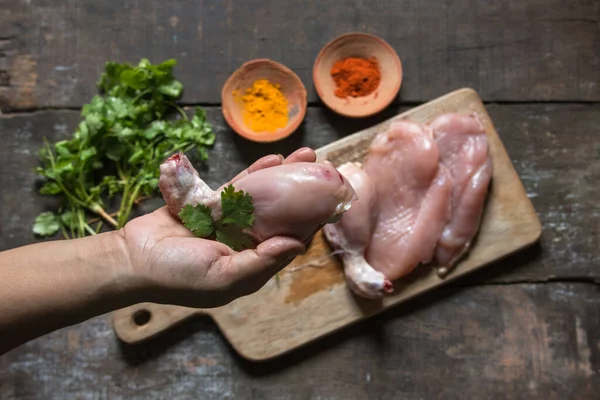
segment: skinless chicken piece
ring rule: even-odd
[[[440,162],[449,169],[453,180],[451,210],[451,219],[443,230],[435,254],[438,274],[442,276],[446,275],[458,260],[468,249],[472,240],[479,228],[489,184],[492,176],[492,164],[488,147],[488,141],[483,126],[475,116],[456,114],[447,114],[439,117],[430,124],[440,152]]]
[[[291,237],[304,241],[308,239],[326,223],[339,219],[342,213],[346,212],[356,198],[356,194],[349,182],[329,163],[294,162],[263,169],[251,173],[236,181],[234,185],[236,191],[242,190],[250,194],[253,200],[255,220],[252,227],[248,232],[257,243],[279,235]],[[214,191],[202,180],[185,155],[179,153],[174,155],[161,165],[160,170],[159,187],[171,212],[177,215],[183,206],[189,204],[194,205],[201,203],[211,208],[214,220],[220,217],[220,190]]]
[[[407,121],[396,121],[391,124],[389,130],[376,136],[370,146],[365,163],[365,169],[375,185],[379,215],[366,255],[367,261],[378,271],[382,272],[388,279],[395,280],[406,275],[421,263],[431,262],[439,238],[450,217],[450,199],[452,184],[450,173],[447,168],[439,163],[438,147],[429,130],[416,123]]]
[[[392,284],[382,273],[375,270],[365,259],[365,251],[370,241],[377,219],[378,211],[375,187],[369,176],[361,167],[361,163],[346,163],[337,168],[343,174],[350,183],[358,196],[358,200],[354,202],[351,209],[345,213],[339,222],[326,225],[323,229],[323,233],[334,250],[339,251],[343,263],[345,276],[348,284],[352,291],[363,297],[373,299],[381,298],[386,293],[390,293],[394,290]]]

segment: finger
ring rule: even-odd
[[[236,253],[230,256],[223,257],[220,267],[226,270],[220,272],[225,274],[230,284],[237,286],[245,293],[250,293],[258,289],[263,285],[276,273],[288,264],[298,255],[305,251],[305,247],[303,243],[295,239],[287,237],[275,237],[265,241],[258,245],[256,249],[251,249]]]
[[[304,147],[295,151],[288,156],[283,162],[284,164],[296,162],[315,162],[317,157],[315,151],[308,147]]]
[[[283,156],[279,154],[275,155],[276,154],[272,154],[263,157],[255,162],[246,170],[248,174],[259,170],[279,165],[281,165],[284,160]]]
[[[279,165],[281,165],[284,160],[283,155],[276,155],[272,154],[263,157],[256,161],[251,165],[247,168],[234,177],[234,178],[228,182],[232,184],[251,173],[263,169],[268,168]]]

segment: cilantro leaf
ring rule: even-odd
[[[211,126],[208,122],[206,118],[206,113],[204,109],[198,107],[195,110],[194,116],[192,119],[191,124],[195,129],[198,133],[196,141],[199,144],[210,146],[214,144],[215,139],[215,135],[212,130]]]
[[[55,182],[47,182],[39,190],[40,194],[45,195],[55,195],[61,192],[60,186]]]
[[[212,235],[215,229],[210,208],[201,204],[197,204],[196,206],[189,205],[185,205],[180,212],[179,216],[186,227],[198,237],[202,238],[206,238]]]
[[[158,87],[158,91],[168,96],[177,98],[181,95],[183,88],[183,86],[179,81],[173,80],[170,81],[162,84]]]
[[[254,221],[252,197],[249,194],[242,191],[235,191],[234,187],[230,184],[225,188],[221,194],[221,218],[217,221],[213,221],[210,208],[200,204],[195,206],[187,205],[183,207],[179,215],[184,225],[199,238],[210,238],[214,235],[216,240],[227,245],[236,251],[240,251],[252,247],[253,243],[249,235],[242,231],[250,227]]]
[[[97,154],[97,151],[95,147],[93,146],[81,151],[80,155],[80,159],[83,161],[84,161],[92,157]]]
[[[52,236],[60,230],[60,221],[54,213],[50,212],[43,212],[36,217],[33,227],[33,232],[38,235],[43,236]]]
[[[60,219],[65,226],[71,228],[75,228],[77,225],[76,218],[72,211],[67,211],[62,214],[61,213]]]
[[[239,251],[252,247],[253,243],[251,239],[248,235],[244,233],[240,227],[233,225],[229,225],[220,227],[216,232],[216,240],[220,242],[225,244],[230,247],[234,250]]]
[[[252,198],[249,194],[242,191],[235,191],[234,187],[230,184],[225,188],[221,194],[221,200],[222,216],[220,222],[223,225],[227,225],[232,224],[237,226],[242,229],[251,227],[254,220],[254,214],[253,216],[254,207],[252,202]]]

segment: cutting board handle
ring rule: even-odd
[[[113,312],[113,320],[114,328],[119,338],[127,343],[134,344],[151,338],[179,323],[184,321],[194,315],[206,313],[205,310],[177,306],[148,303],[142,303]]]

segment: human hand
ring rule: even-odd
[[[165,206],[151,213],[134,219],[119,231],[129,253],[128,258],[132,276],[137,277],[142,287],[144,301],[173,304],[204,308],[214,307],[226,304],[239,297],[250,294],[258,290],[276,273],[291,262],[296,256],[304,251],[306,245],[296,239],[288,237],[274,237],[259,244],[257,248],[238,252],[219,242],[196,238]],[[317,156],[312,149],[303,148],[298,150],[285,159],[281,156],[271,155],[261,158],[222,187],[235,182],[248,174],[258,170],[292,162],[314,162]]]

